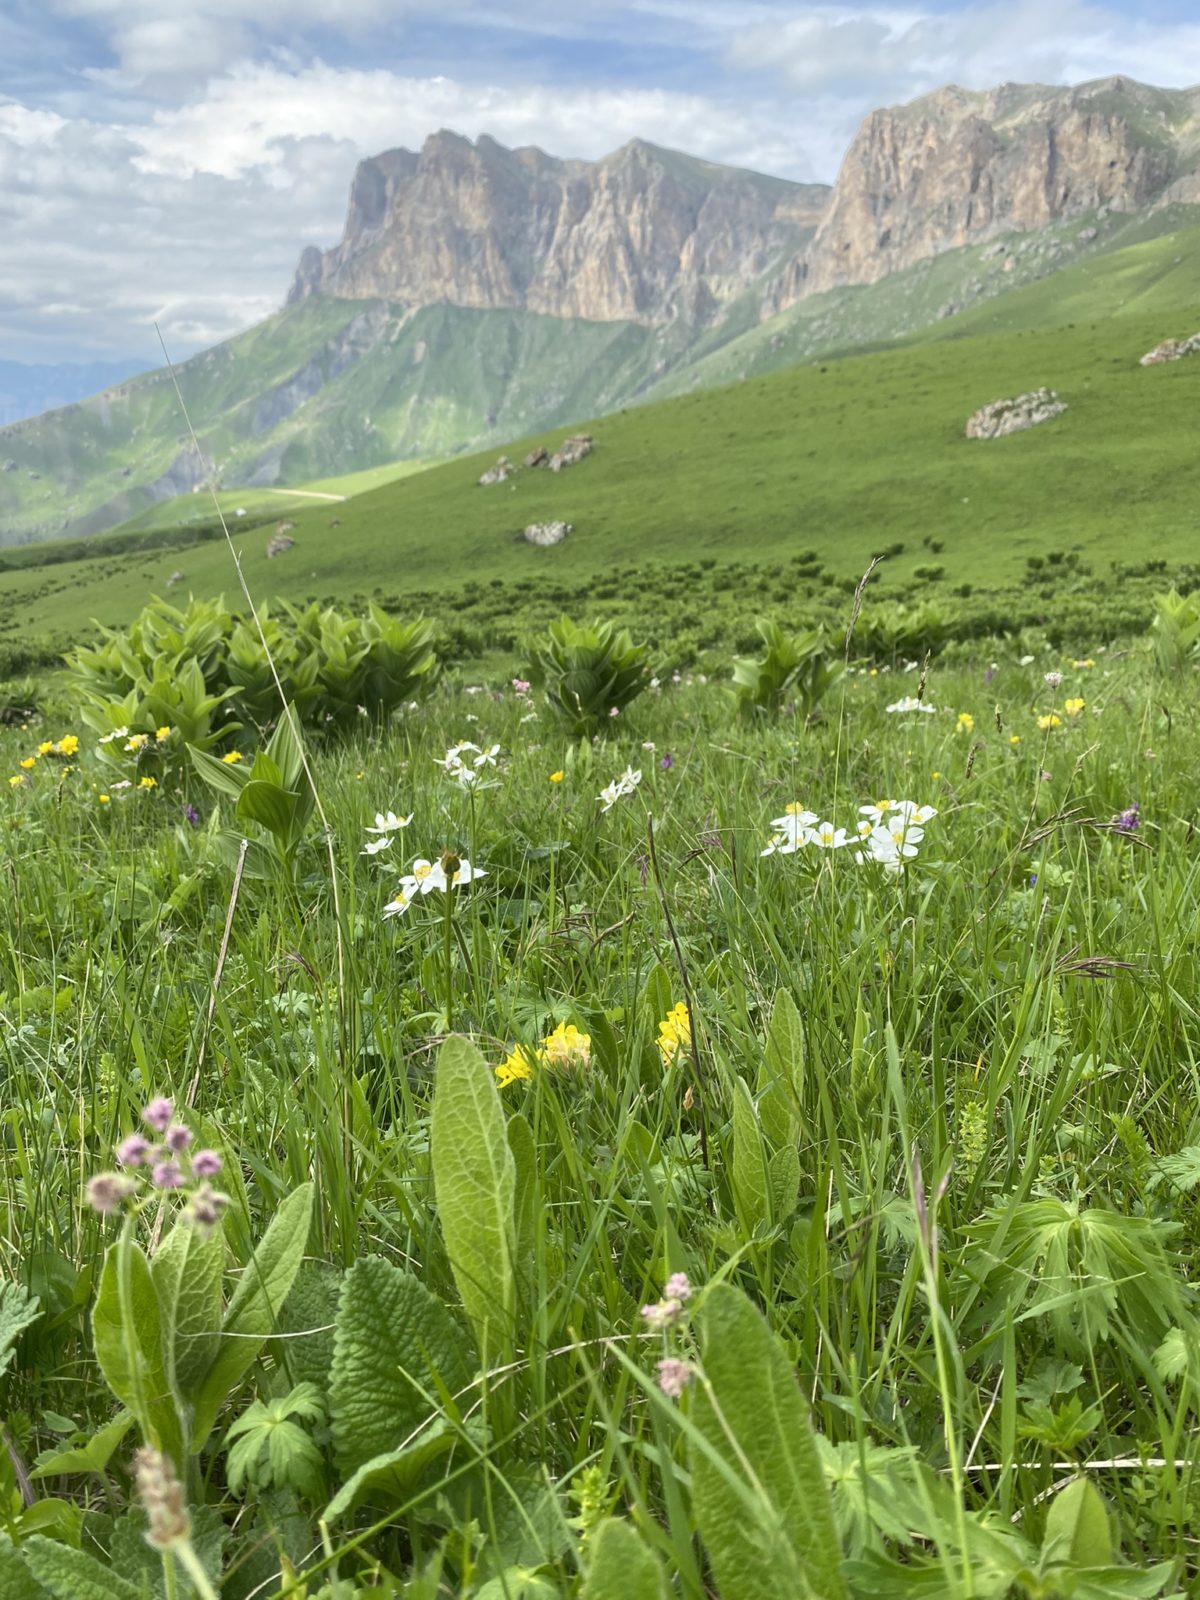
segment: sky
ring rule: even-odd
[[[976,89],[1007,81],[1070,84],[1116,72],[1171,88],[1200,83],[1200,0],[634,0],[133,0],[0,0],[0,359],[40,362],[138,357],[159,364],[156,320],[174,359],[219,342],[280,308],[302,248],[337,242],[356,161],[397,145],[415,148],[440,127],[540,147],[557,156],[597,158],[636,136],[707,158],[806,181],[832,181],[857,124],[874,107],[905,101],[949,82]]]

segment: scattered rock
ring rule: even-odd
[[[33,470],[29,470],[27,475],[30,480],[40,480],[41,474]]]
[[[1139,365],[1146,366],[1160,364],[1181,359],[1186,356],[1200,353],[1200,332],[1184,339],[1167,339],[1141,357]]]
[[[275,535],[282,535],[291,531],[296,525],[294,521],[285,519],[280,521],[276,524],[275,531]]]
[[[186,576],[183,571],[177,569],[166,579],[166,587],[172,587],[184,581]]]
[[[1016,257],[1011,255],[1004,260],[1003,271],[1006,273],[1010,273],[1015,270],[1016,264]]]
[[[294,547],[295,541],[285,534],[276,533],[268,542],[266,548],[267,558],[272,559],[285,553]]]
[[[550,546],[562,542],[573,530],[572,526],[562,521],[552,521],[550,522],[529,524],[523,531],[523,536],[526,541],[539,546]]]
[[[1086,244],[1094,241],[1098,236],[1098,229],[1094,227],[1086,227],[1079,233],[1078,238],[1079,242]]]
[[[10,458],[3,463],[3,472],[12,472],[18,470],[18,464],[14,459]]]
[[[480,477],[478,481],[480,486],[487,486],[504,481],[512,474],[515,469],[506,456],[501,455],[493,467],[486,470]]]
[[[1067,410],[1067,405],[1059,399],[1055,392],[1046,388],[1040,389],[1014,397],[995,401],[977,410],[967,421],[965,431],[967,438],[987,439],[1006,435],[1032,427],[1056,417]]]
[[[590,454],[594,448],[592,436],[583,434],[573,436],[565,441],[550,459],[548,464],[551,471],[558,472],[564,467],[573,466]]]
[[[545,446],[539,445],[534,447],[525,458],[523,463],[526,468],[534,468],[543,466],[550,461],[550,453]]]

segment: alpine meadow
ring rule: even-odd
[[[306,214],[287,304],[175,364],[22,368],[11,404],[116,370],[115,387],[0,426],[0,1254],[0,1600],[1133,1600],[1200,1595],[1200,573],[1196,449],[1200,393],[1200,91],[1126,79],[911,93],[902,51],[991,13],[960,0],[917,21],[836,5],[910,102],[865,116],[832,185],[744,170],[637,138],[594,160],[448,132],[360,159],[338,245]],[[0,98],[0,138],[67,139],[76,95],[169,97],[94,136],[111,162],[138,129],[128,202],[167,207],[192,179],[153,165],[178,82],[159,62],[171,17],[113,2],[128,24],[35,122]],[[497,75],[569,58],[582,86],[563,148],[588,150],[585,44],[607,64],[606,16],[689,59],[672,6],[598,6],[552,28],[501,3],[485,29]],[[309,73],[264,7],[203,5],[205,50],[241,28],[221,89]],[[243,270],[269,248],[292,139],[315,169],[365,137],[322,124],[333,65],[273,149]],[[815,72],[825,21],[792,0],[762,0],[720,58],[732,84],[768,15]],[[620,79],[639,114],[694,101],[664,80]],[[232,120],[202,200],[237,189]],[[295,48],[333,48],[298,3]],[[467,39],[454,5],[438,29]]]

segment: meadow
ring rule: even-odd
[[[866,649],[857,629],[839,677],[852,596],[838,591],[824,670],[735,715],[728,656],[688,671],[657,651],[626,663],[617,714],[586,735],[555,711],[548,653],[518,647],[489,674],[451,663],[390,717],[222,729],[214,709],[197,758],[149,700],[103,705],[60,677],[10,687],[0,740],[7,917],[0,948],[0,1040],[4,1101],[0,1594],[18,1597],[405,1596],[413,1600],[762,1600],[762,1596],[1147,1596],[1198,1592],[1200,1329],[1191,1277],[1200,1226],[1198,687],[1194,659],[1167,671],[1142,636],[1111,643],[1078,622],[960,644],[924,663]]]

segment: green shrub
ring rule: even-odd
[[[621,713],[648,685],[651,674],[649,646],[634,643],[628,631],[609,621],[599,621],[584,627],[564,617],[549,626],[545,637],[531,645],[530,679],[545,692],[548,702],[569,725],[575,737],[587,737],[610,725],[614,712]]]
[[[738,713],[744,720],[777,714],[788,696],[795,700],[799,714],[806,720],[844,670],[844,664],[829,651],[823,628],[815,628],[793,635],[786,634],[773,619],[759,618],[755,626],[766,648],[762,658],[736,657],[733,663],[734,697]]]
[[[1200,653],[1200,591],[1184,596],[1172,587],[1167,593],[1153,596],[1155,614],[1150,626],[1150,633],[1159,667],[1164,673],[1179,673],[1190,659]]]

